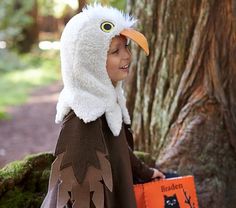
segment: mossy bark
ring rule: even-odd
[[[231,180],[236,177],[236,84],[236,79],[236,26],[235,1],[229,0],[181,0],[177,1],[171,0],[131,0],[129,9],[134,16],[138,17],[139,21],[138,26],[148,39],[150,47],[150,55],[148,59],[134,44],[132,48],[133,58],[130,76],[126,83],[127,101],[133,121],[132,125],[137,149],[148,152],[156,156],[157,162],[160,168],[177,171],[181,174],[194,174],[197,185],[200,207],[234,207],[236,203],[236,182]]]
[[[50,171],[51,164],[54,159],[53,155],[48,153],[41,153],[43,154],[32,155],[27,157],[22,161],[16,161],[9,164],[0,170],[0,208],[35,208],[40,207],[42,201],[46,194],[47,190],[48,182]]]

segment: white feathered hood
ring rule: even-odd
[[[67,114],[72,109],[78,117],[86,123],[95,120],[105,113],[105,116],[109,127],[115,136],[119,135],[123,120],[125,124],[130,124],[130,117],[126,106],[126,102],[122,88],[122,82],[118,82],[116,87],[113,86],[106,69],[107,52],[110,44],[113,37],[120,34],[124,29],[131,28],[135,22],[133,18],[120,12],[117,9],[105,7],[96,4],[92,6],[88,6],[80,13],[76,15],[69,21],[65,27],[61,37],[61,68],[64,87],[60,94],[57,106],[56,123],[60,123]],[[109,22],[114,26],[110,32],[105,32],[101,29],[101,25],[105,22]]]

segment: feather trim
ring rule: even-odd
[[[64,152],[63,154],[58,155],[54,162],[53,161],[49,185],[48,192],[46,197],[41,207],[42,208],[53,208],[49,205],[53,203],[52,202],[54,199],[55,208],[62,208],[67,205],[68,201],[72,201],[72,208],[79,208],[81,207],[86,208],[90,208],[91,201],[93,202],[96,208],[104,208],[104,185],[112,192],[113,187],[112,178],[111,167],[109,161],[105,158],[106,155],[100,152],[97,152],[98,157],[101,165],[101,169],[98,169],[90,165],[87,170],[86,175],[82,183],[78,183],[73,170],[72,165],[59,171]],[[71,196],[68,194],[71,193]],[[93,193],[91,196],[91,192]]]

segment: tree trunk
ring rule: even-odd
[[[137,149],[147,151],[157,157],[157,164],[161,169],[177,171],[181,175],[194,174],[200,207],[205,208],[234,208],[236,203],[236,145],[236,83],[236,34],[236,2],[232,0],[148,0],[130,0],[129,9],[133,15],[139,18],[139,27],[148,39],[150,47],[150,54],[148,58],[133,45],[132,49],[133,59],[130,76],[126,83],[127,103],[133,121],[132,125]]]
[[[31,11],[30,10],[29,15],[32,19],[32,24],[29,24],[31,25],[25,27],[22,32],[23,38],[23,39],[17,42],[17,47],[21,53],[25,53],[30,52],[31,49],[34,43],[35,44],[38,40],[39,35],[38,20],[37,22],[38,14],[38,8],[37,1],[35,0],[33,1],[33,5]],[[19,3],[19,6],[21,6],[21,3]]]

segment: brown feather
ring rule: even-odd
[[[68,167],[60,171],[60,179],[61,183],[59,185],[58,195],[57,208],[63,208],[67,203],[70,199],[69,191],[71,191],[73,186],[78,183],[74,175],[72,167]]]
[[[77,184],[73,186],[72,191],[72,195],[71,197],[74,202],[72,206],[74,208],[90,208],[90,194],[89,185],[88,181],[84,181],[83,184]]]
[[[97,155],[98,155],[101,168],[102,172],[100,173],[102,173],[102,177],[104,181],[104,182],[108,189],[112,192],[113,188],[112,173],[111,169],[111,165],[109,161],[106,157],[106,154],[101,153],[103,152],[98,152],[97,150]]]

